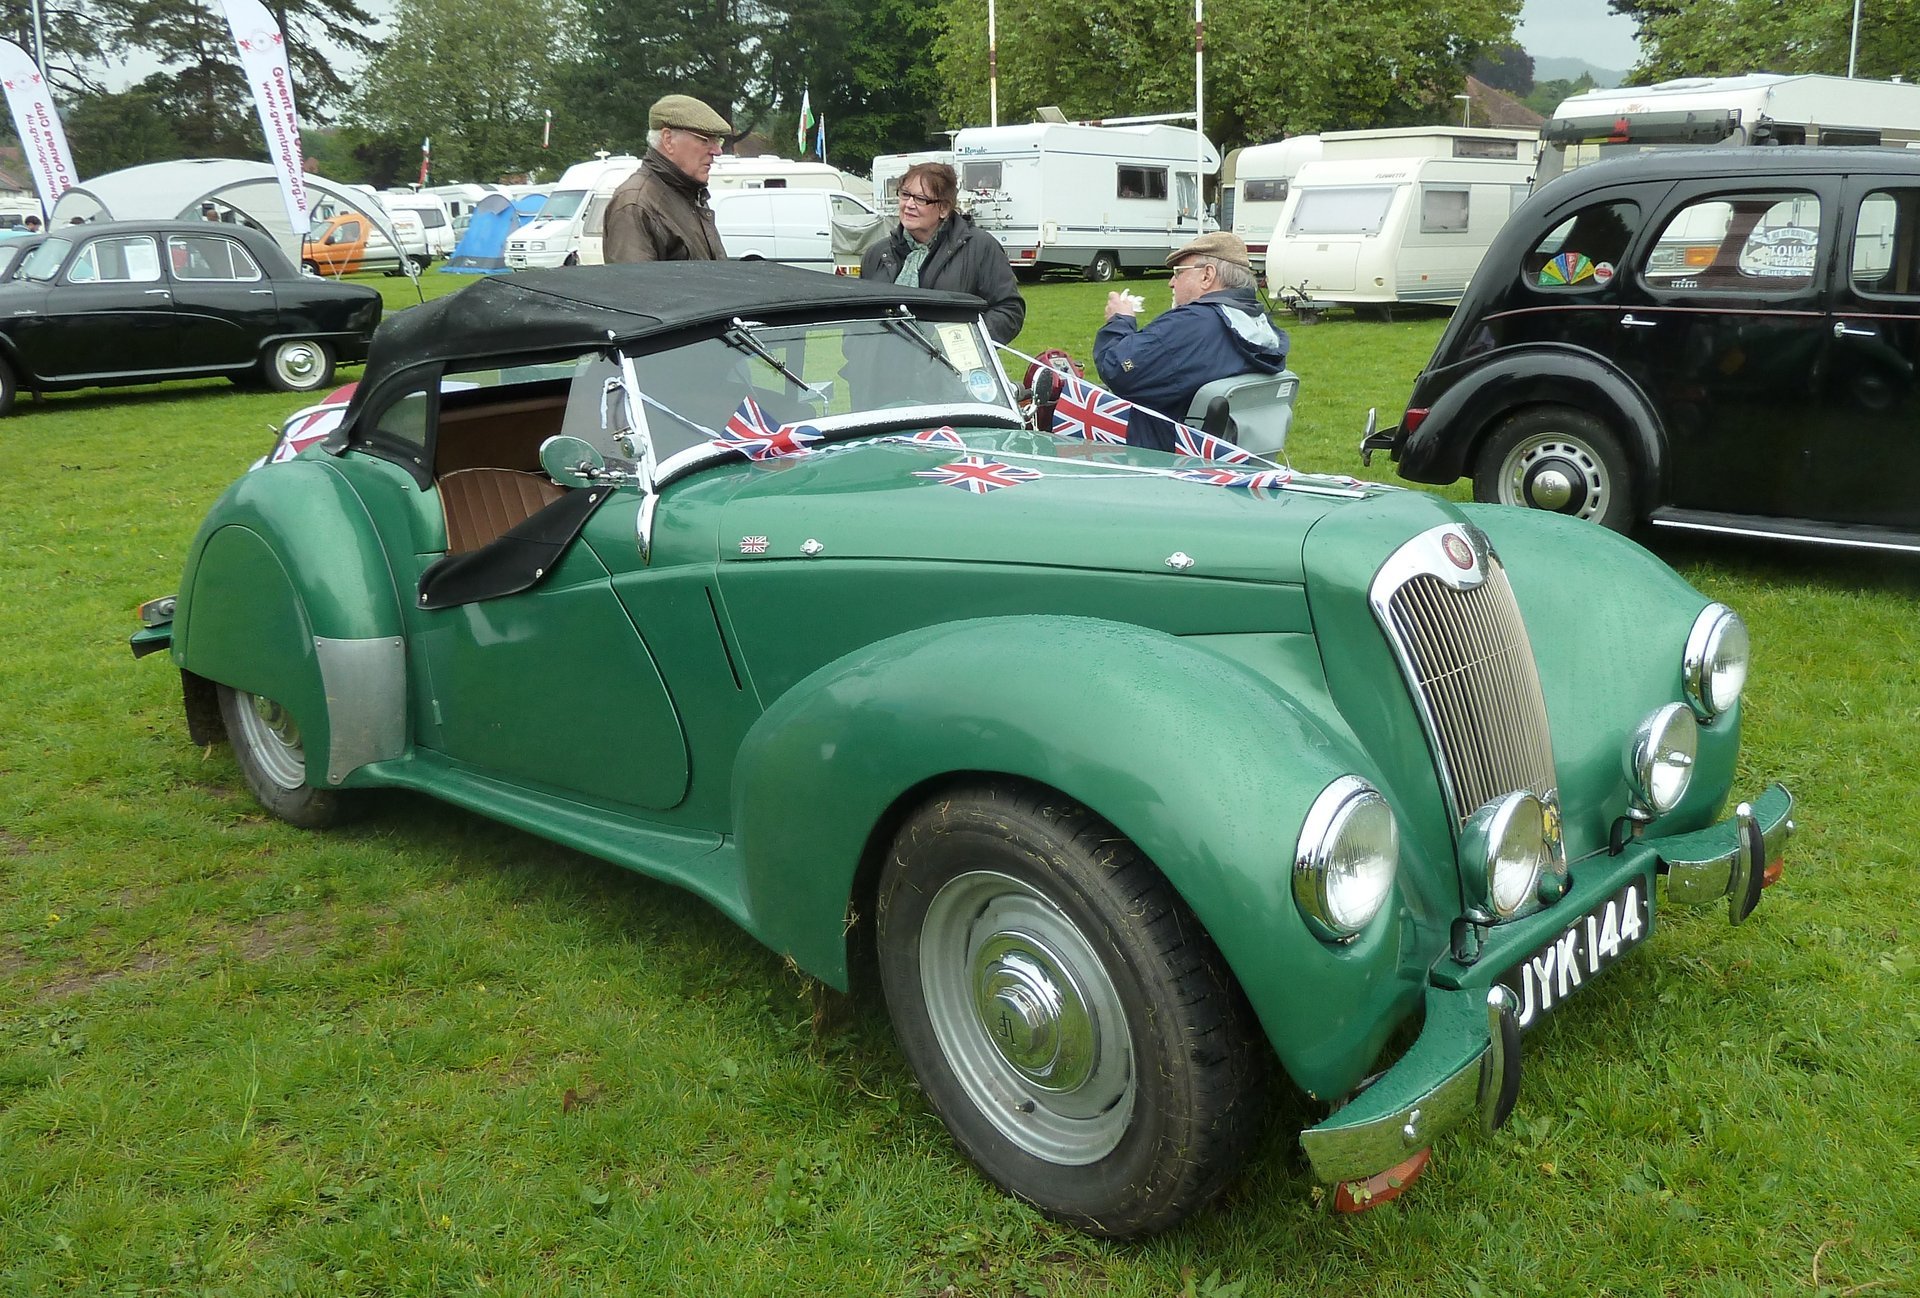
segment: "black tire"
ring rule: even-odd
[[[332,350],[325,342],[312,339],[288,339],[272,345],[262,360],[262,376],[269,387],[284,392],[311,392],[325,386],[334,374],[334,360]]]
[[[569,253],[563,262],[563,266],[570,267],[578,266],[580,263],[577,253]]]
[[[1115,277],[1119,268],[1119,262],[1116,254],[1108,251],[1102,251],[1095,254],[1083,271],[1084,279],[1091,282],[1111,282]]]
[[[312,788],[306,782],[306,759],[297,724],[276,702],[220,684],[216,688],[223,724],[244,779],[260,804],[273,815],[296,826],[309,829],[327,828],[346,817],[346,799],[336,791]]]
[[[1048,1215],[1099,1235],[1122,1239],[1168,1228],[1210,1200],[1237,1171],[1254,1141],[1263,1106],[1268,1057],[1247,1003],[1197,920],[1150,861],[1096,815],[1064,798],[992,785],[963,791],[921,808],[900,828],[881,878],[876,908],[879,970],[891,1018],[904,1053],[959,1148],[995,1183]]]
[[[1617,531],[1630,532],[1637,519],[1632,466],[1616,434],[1596,416],[1568,406],[1544,405],[1521,410],[1496,427],[1482,444],[1474,462],[1473,485],[1476,500],[1547,510],[1584,518]]]
[[[316,275],[320,274],[320,268],[317,262],[310,260],[303,260],[301,264],[303,271]]]
[[[0,361],[0,417],[11,413],[17,395],[18,383],[11,365],[4,361]]]

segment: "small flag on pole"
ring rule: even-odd
[[[422,186],[426,185],[429,176],[430,160],[430,137],[423,137],[422,150],[422,160],[420,168],[418,183]]]
[[[824,162],[825,158],[825,135],[824,114],[820,114],[818,121],[816,140],[816,151],[820,159]]]
[[[815,120],[810,104],[810,88],[803,90],[803,100],[800,110],[797,137],[797,148],[803,157],[807,149],[809,135]]]

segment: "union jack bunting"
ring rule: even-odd
[[[1176,472],[1175,476],[1183,480],[1219,486],[1257,491],[1282,487],[1293,480],[1293,472],[1288,469],[1280,469],[1249,472],[1226,469],[1201,469]]]
[[[978,455],[965,457],[955,462],[935,469],[915,471],[913,475],[963,489],[978,495],[984,495],[1000,488],[1015,486],[1044,476],[1040,471],[988,460]]]
[[[810,443],[821,441],[821,435],[809,426],[796,424],[772,425],[754,399],[747,396],[729,419],[719,435],[711,444],[719,448],[739,450],[755,461],[807,454]]]
[[[1173,427],[1174,453],[1181,455],[1226,463],[1245,463],[1252,459],[1251,454],[1232,444],[1184,424],[1175,423]]]
[[[950,426],[942,426],[937,428],[924,430],[913,434],[910,439],[914,443],[949,445],[963,448],[967,445],[963,438]]]
[[[1128,415],[1134,405],[1124,399],[1090,384],[1077,376],[1064,376],[1062,388],[1055,402],[1052,431],[1055,435],[1080,438],[1094,442],[1122,443],[1126,441]]]

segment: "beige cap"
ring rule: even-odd
[[[665,128],[695,131],[711,135],[728,136],[734,134],[732,125],[702,101],[687,95],[673,94],[662,97],[651,106],[649,113],[649,129]]]
[[[1215,231],[1200,236],[1172,253],[1165,261],[1166,266],[1173,266],[1186,258],[1203,256],[1234,264],[1252,270],[1249,250],[1245,242],[1238,236],[1228,231]]]

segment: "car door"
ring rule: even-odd
[[[1914,528],[1920,521],[1913,485],[1920,470],[1920,215],[1920,181],[1857,175],[1847,182],[1842,198],[1840,254],[1829,260],[1833,270],[1831,305],[1822,333],[1826,353],[1806,439],[1799,452],[1799,486],[1807,516],[1830,522]]]
[[[260,341],[275,330],[276,294],[258,264],[239,241],[222,233],[168,234],[166,265],[172,293],[178,363],[186,368],[243,369],[258,360]]]
[[[46,293],[43,307],[35,315],[10,319],[9,330],[29,371],[45,380],[73,380],[105,375],[170,370],[179,365],[171,289],[162,271],[158,238],[151,233],[103,235],[80,242]]]
[[[1825,356],[1824,331],[1829,328],[1818,269],[1833,241],[1835,183],[1816,175],[1778,184],[1763,178],[1686,182],[1671,190],[1637,248],[1632,273],[1619,291],[1617,355],[1639,380],[1659,412],[1669,443],[1669,483],[1664,503],[1684,509],[1739,515],[1792,516],[1802,509],[1799,480],[1819,389],[1816,371]]]

